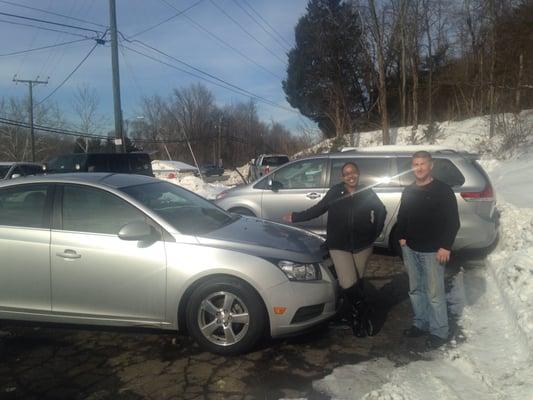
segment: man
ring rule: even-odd
[[[449,261],[451,248],[460,226],[457,203],[453,190],[446,184],[432,177],[433,160],[429,152],[419,151],[412,155],[412,168],[416,181],[406,188],[402,194],[397,223],[398,235],[404,261],[409,277],[409,292],[414,314],[413,326],[403,332],[406,337],[417,337],[430,333],[426,343],[428,347],[433,348],[443,345],[448,339],[449,330],[444,283],[445,264]]]

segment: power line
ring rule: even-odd
[[[0,3],[8,4],[14,6],[32,10],[40,12],[51,15],[57,16],[68,19],[74,20],[85,23],[101,27],[103,28],[107,28],[107,26],[105,25],[86,20],[66,15],[38,8],[20,4],[13,2],[4,0],[0,0]]]
[[[214,80],[223,84],[221,87],[234,92],[236,90],[240,92],[238,94],[257,99],[257,100],[277,108],[279,108],[290,112],[297,113],[293,110],[277,104],[274,102],[254,93],[226,81],[189,64],[149,45],[138,40],[131,41],[123,37],[127,42],[138,43],[168,58],[186,66],[191,69]],[[174,68],[203,80],[205,80],[218,86],[220,85],[209,80],[204,77],[179,68],[174,66],[172,67]],[[124,47],[132,51],[137,51],[125,46]],[[139,54],[146,56],[146,54],[138,52]],[[162,62],[160,59],[158,62]]]
[[[0,57],[17,55],[46,49],[63,46],[88,40],[91,40],[89,39],[80,39],[76,40],[50,45],[19,51],[9,53],[1,54],[0,53]]]
[[[284,51],[288,51],[289,49],[273,34],[264,27],[253,15],[240,4],[237,0],[233,0],[235,4],[253,20],[260,28],[272,38],[282,47]]]
[[[130,36],[130,38],[133,38],[137,36],[147,32],[154,29],[167,22],[185,13],[196,6],[203,2],[205,0],[198,0],[198,1],[190,6],[183,10],[178,10],[178,13],[175,14],[170,17],[169,17],[150,27],[136,33]]]
[[[6,23],[14,25],[30,27],[43,30],[61,33],[81,37],[87,39],[94,39],[94,37],[91,37],[77,33],[61,30],[50,28],[43,27],[35,25],[24,23],[17,22],[6,20],[0,20],[0,22]]]
[[[240,95],[246,95],[241,92],[216,82],[208,79],[205,77],[186,70],[149,55],[133,48],[129,47],[123,44],[122,47],[128,50],[152,60],[166,66],[197,78],[203,80],[212,84],[233,92]]]
[[[269,69],[265,67],[242,52],[238,49],[215,34],[197,22],[187,15],[183,15],[184,19],[185,18],[198,29],[202,31],[232,50],[248,61],[252,63],[268,73],[273,76],[281,80],[284,78]],[[166,0],[160,0],[164,3],[175,10],[179,11],[180,10]]]
[[[108,136],[91,134],[69,130],[61,128],[48,127],[46,126],[35,124],[34,126],[36,130],[52,133],[56,133],[65,135],[70,136],[75,136],[95,138],[113,140]],[[18,121],[6,118],[0,117],[0,123],[7,125],[20,127],[25,128],[30,128],[29,124],[22,121]]]
[[[77,26],[46,20],[30,17],[15,14],[0,12],[0,15],[8,16],[9,17],[22,19],[36,22],[49,24],[64,27],[86,31],[92,32],[97,34],[101,34],[103,32],[92,29]]]
[[[58,128],[35,124],[34,126],[36,130],[49,133],[55,133],[68,136],[89,138],[113,141],[115,138],[105,135],[91,134],[62,128]],[[187,139],[148,139],[135,137],[126,137],[129,141],[137,143],[153,144],[180,143],[187,143]],[[9,119],[8,118],[0,117],[0,124],[2,124],[24,128],[30,128],[30,125],[26,122]],[[233,135],[224,135],[224,139],[247,144],[253,143],[243,138]],[[205,141],[205,138],[200,137],[198,138],[192,138],[188,139],[191,142],[200,142]],[[170,114],[175,118],[172,113]]]
[[[94,45],[86,55],[80,62],[67,76],[56,88],[43,99],[37,103],[37,106],[41,104],[49,98],[66,83],[71,76],[76,72],[92,53],[94,50],[100,43],[97,41]]]
[[[292,46],[270,23],[264,18],[263,18],[261,14],[255,10],[253,6],[246,0],[242,0],[252,11],[255,14],[276,34],[280,39],[286,43],[289,48]]]
[[[244,32],[251,38],[260,45],[272,55],[284,64],[287,62],[284,60],[271,50],[243,27],[239,22],[230,15],[213,0],[210,0],[210,3],[214,6],[229,19],[233,22]]]

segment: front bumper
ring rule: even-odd
[[[267,306],[270,319],[270,329],[272,337],[276,337],[293,334],[297,332],[306,330],[311,327],[327,320],[334,316],[336,312],[337,300],[339,293],[337,280],[333,276],[327,266],[322,266],[322,281],[302,282],[288,281],[271,289],[267,302]],[[286,311],[282,314],[277,314],[273,311],[277,307],[285,307]]]

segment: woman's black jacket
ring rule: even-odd
[[[292,213],[292,222],[300,222],[309,220],[328,212],[327,225],[327,244],[330,249],[349,251],[358,251],[368,247],[377,239],[383,229],[386,215],[386,208],[376,194],[371,188],[367,188],[350,195],[345,188],[344,183],[339,183],[331,188],[317,204],[304,211]]]

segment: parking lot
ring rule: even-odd
[[[377,336],[356,339],[346,327],[328,325],[292,338],[264,342],[252,353],[235,357],[222,357],[203,352],[187,337],[172,334],[121,330],[102,330],[82,328],[1,324],[0,332],[0,399],[248,399],[268,399],[291,398],[323,399],[327,397],[313,389],[312,382],[327,375],[336,367],[347,364],[353,364],[377,357],[386,357],[398,365],[425,357],[423,340],[404,339],[400,332],[409,325],[411,312],[407,292],[407,279],[399,258],[386,255],[373,255],[367,273],[369,280],[367,291],[376,308]],[[458,267],[452,263],[447,270],[450,278]]]

